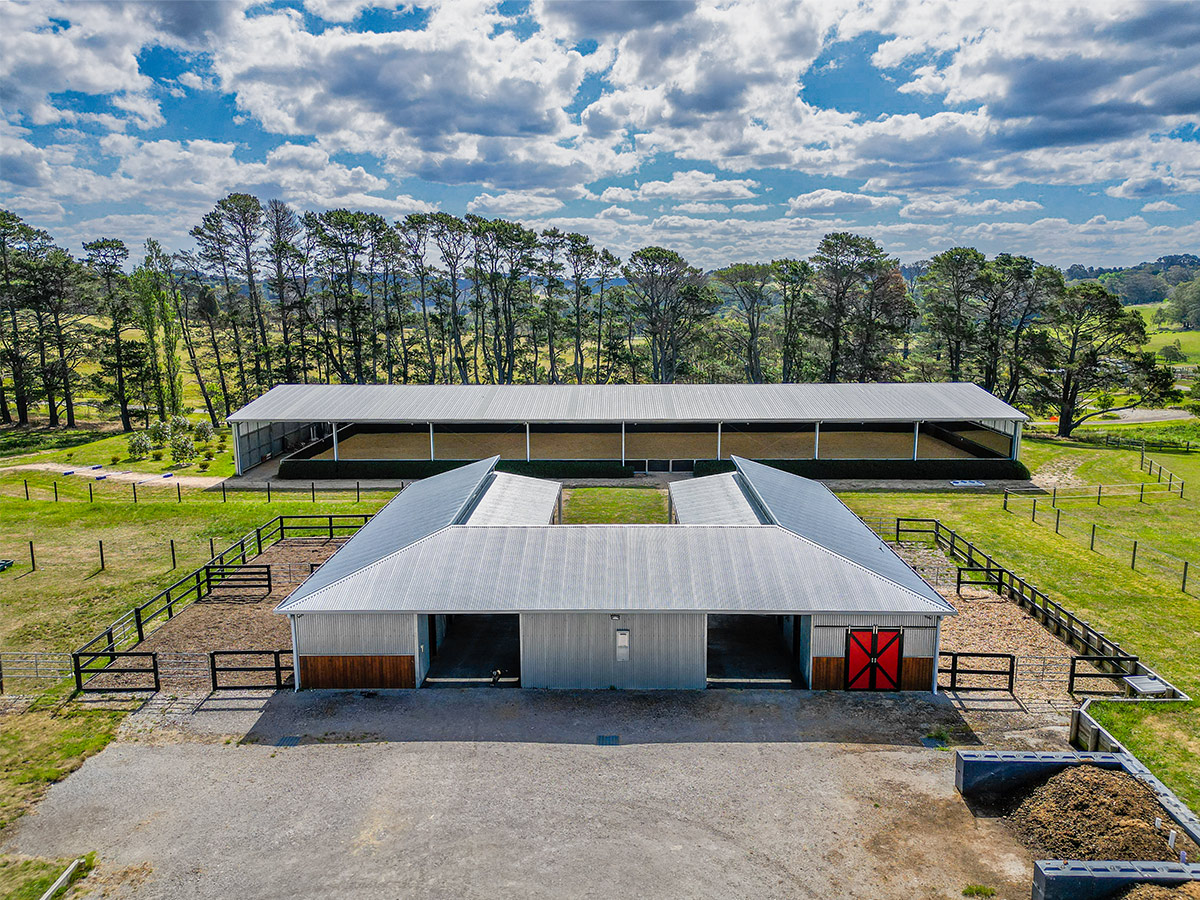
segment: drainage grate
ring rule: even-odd
[[[596,742],[598,746],[619,746],[619,735],[597,735]]]
[[[276,747],[293,747],[298,746],[301,740],[299,736],[281,736],[276,742]]]

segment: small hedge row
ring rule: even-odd
[[[356,460],[308,459],[289,457],[281,461],[277,478],[310,481],[340,479],[368,480],[372,479],[413,480],[433,476],[467,464],[475,460]],[[502,460],[497,465],[497,471],[542,478],[633,478],[634,468],[609,460]]]
[[[1026,480],[1030,477],[1028,469],[1019,461],[1002,459],[840,460],[774,460],[766,459],[759,462],[793,474],[820,479],[911,479],[946,480],[965,479],[988,480]],[[733,463],[726,460],[697,460],[694,473],[697,477],[734,471]]]

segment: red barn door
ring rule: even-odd
[[[870,690],[895,691],[900,689],[902,657],[902,631],[897,628],[852,628],[848,630],[846,662],[846,689],[851,690]]]

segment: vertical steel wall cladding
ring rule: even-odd
[[[295,616],[296,651],[299,655],[346,656],[365,655],[415,655],[417,651],[417,616],[411,613],[357,614],[328,614],[306,613]]]
[[[670,614],[622,613],[617,620],[607,613],[527,613],[520,616],[521,644],[521,682],[523,687],[570,689],[701,689],[706,688],[707,616],[701,613]],[[617,631],[629,631],[629,661],[617,661]]]

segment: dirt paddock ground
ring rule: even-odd
[[[347,539],[335,538],[286,538],[265,549],[261,555],[246,560],[247,565],[271,565],[272,590],[233,587],[217,584],[209,596],[192,603],[164,622],[134,649],[160,653],[160,680],[165,690],[197,690],[211,685],[207,665],[199,656],[215,650],[290,650],[292,645],[287,617],[272,612],[276,606],[309,575],[312,567],[326,561]],[[90,682],[90,687],[118,689],[146,683],[144,676],[100,674]],[[263,657],[230,657],[223,662],[228,665],[268,665],[270,660]],[[248,683],[266,676],[249,673],[230,673],[225,679],[229,684]]]
[[[945,652],[974,653],[1006,653],[1018,656],[1015,695],[1024,698],[1048,700],[1065,705],[1077,705],[1067,690],[1070,659],[1078,651],[1055,636],[1016,603],[989,590],[964,586],[960,594],[954,588],[956,565],[941,550],[921,544],[893,545],[900,555],[938,589],[957,611],[958,615],[944,617],[941,628],[941,650]],[[998,684],[999,679],[991,676],[960,676],[960,684],[970,687]],[[983,659],[964,660],[964,668],[993,668],[1004,663]],[[1088,689],[1101,693],[1116,689],[1109,681],[1087,680]],[[1080,663],[1080,673],[1096,673],[1096,668]]]
[[[820,456],[824,459],[911,459],[913,434],[906,432],[836,431],[823,429],[820,439]],[[717,456],[716,432],[626,433],[625,452],[626,459],[711,459]],[[530,452],[532,459],[618,459],[622,456],[620,432],[568,433],[533,433],[530,437]],[[749,432],[729,430],[722,434],[721,449],[724,459],[733,454],[756,458],[811,458],[814,453],[814,432]],[[477,459],[499,454],[502,458],[524,460],[526,451],[524,431],[485,433],[434,433],[434,454],[438,459]],[[353,434],[339,440],[338,455],[344,459],[430,459],[429,432]],[[972,458],[972,454],[927,434],[919,435],[918,458]],[[332,447],[315,456],[319,459],[333,459]]]

